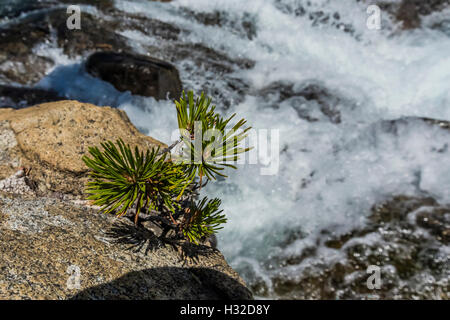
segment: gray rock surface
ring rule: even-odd
[[[95,209],[83,204],[44,197],[13,195],[0,192],[0,299],[251,299],[252,295],[236,272],[230,268],[220,252],[208,246],[195,247],[188,245],[176,248],[161,242],[150,232],[144,229],[136,229],[132,223],[112,216],[98,214]]]
[[[87,169],[81,159],[82,155],[86,154],[90,146],[98,145],[106,140],[114,141],[121,138],[130,145],[137,145],[142,148],[147,147],[165,146],[161,142],[140,133],[131,123],[124,111],[107,107],[99,107],[89,104],[66,100],[43,104],[18,110],[8,109],[0,109],[0,161],[0,179],[5,179],[17,172],[20,166],[31,170],[31,179],[36,183],[36,187],[39,192],[46,195],[50,192],[79,196],[82,194],[87,177]]]

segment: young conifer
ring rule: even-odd
[[[235,115],[225,119],[215,112],[215,106],[211,106],[211,99],[202,94],[196,100],[191,90],[187,95],[183,92],[182,97],[175,102],[180,133],[180,139],[173,145],[163,150],[155,149],[142,151],[137,147],[133,149],[121,140],[114,142],[108,141],[101,144],[102,150],[95,146],[88,149],[91,157],[83,156],[83,160],[90,169],[90,180],[87,184],[86,192],[95,205],[101,206],[100,212],[114,213],[120,217],[132,213],[135,224],[139,224],[141,214],[164,230],[164,235],[169,230],[174,230],[176,236],[196,243],[220,229],[226,221],[226,217],[219,208],[221,201],[216,198],[208,201],[206,197],[197,201],[198,191],[202,186],[202,179],[215,180],[217,175],[226,177],[221,171],[226,167],[237,168],[229,162],[236,162],[239,155],[251,149],[239,147],[251,128],[241,129],[247,122],[243,119],[237,122],[230,130],[226,128]],[[173,147],[178,147],[178,152],[172,154]]]

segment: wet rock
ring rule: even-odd
[[[329,248],[336,249],[341,249],[346,242],[353,238],[358,237],[362,237],[376,230],[373,228],[369,228],[369,227],[362,230],[352,230],[348,232],[346,232],[337,236],[328,230],[322,230],[321,232],[321,236],[325,238],[324,245]]]
[[[129,43],[129,39],[119,33],[130,30],[136,30],[142,32],[145,36],[152,35],[165,40],[176,40],[181,31],[177,26],[157,20],[135,14],[127,13],[116,9],[110,1],[90,1],[84,0],[78,2],[82,3],[86,2],[99,8],[106,16],[98,16],[83,12],[81,24],[81,30],[68,30],[66,26],[67,13],[63,17],[59,12],[51,15],[52,24],[57,31],[58,42],[58,46],[63,48],[65,54],[71,57],[82,56],[86,56],[94,51],[101,51],[110,50],[116,52],[134,52],[134,47]]]
[[[131,49],[128,45],[126,38],[115,32],[115,24],[100,17],[96,17],[84,11],[80,30],[68,30],[66,23],[68,15],[64,9],[50,9],[43,12],[37,12],[3,26],[0,30],[0,80],[6,83],[34,84],[43,77],[50,68],[54,65],[54,61],[43,52],[35,51],[39,46],[60,47],[66,55],[72,58],[79,56],[84,56],[92,52],[107,49],[119,52],[123,50]]]
[[[57,4],[56,0],[55,1],[47,0],[42,1],[30,0],[24,0],[20,1],[14,0],[3,0],[0,9],[0,18],[8,20],[20,16],[21,14],[25,14],[33,11],[42,9],[47,8],[51,5]]]
[[[19,167],[32,168],[30,177],[37,185],[38,193],[46,194],[56,192],[64,194],[82,195],[87,177],[87,169],[81,159],[90,146],[98,145],[106,140],[114,141],[121,138],[130,145],[137,145],[141,148],[149,148],[163,144],[156,140],[142,134],[132,125],[124,111],[107,107],[100,107],[75,101],[60,101],[35,106],[19,110],[7,109],[0,109],[0,135],[2,139],[0,146],[0,179],[7,178],[16,172]]]
[[[188,59],[194,62],[196,67],[200,69],[200,70],[214,72],[222,75],[243,69],[249,69],[254,67],[255,62],[247,59],[234,59],[228,56],[224,53],[222,53],[198,43],[194,44],[183,43],[181,44],[177,44],[172,47],[168,47],[166,48],[168,56],[173,61],[181,62]]]
[[[440,241],[447,245],[450,244],[450,210],[447,208],[443,208],[436,210],[422,210],[416,214],[416,223],[421,227],[428,230],[432,234]]]
[[[378,1],[378,4],[382,10],[385,10],[395,17],[396,20],[402,23],[402,27],[405,29],[410,29],[419,28],[422,24],[422,17],[442,10],[450,6],[450,0],[432,0],[428,1],[414,0],[403,0],[400,2],[390,2]]]
[[[25,168],[21,168],[14,174],[10,177],[2,180],[0,180],[0,190],[7,193],[18,194],[33,194],[34,192],[35,185],[33,185],[32,181],[27,177],[27,173]]]
[[[11,23],[0,28],[0,79],[4,82],[14,82],[22,84],[31,84],[37,82],[54,63],[50,58],[34,54],[33,49],[40,43],[50,41],[50,29],[44,14],[34,14],[22,19],[17,23]]]
[[[128,39],[116,32],[117,22],[107,20],[97,16],[94,16],[88,13],[83,13],[80,30],[75,29],[73,30],[68,29],[66,23],[67,15],[65,11],[57,10],[48,15],[52,26],[56,30],[58,46],[63,49],[65,54],[72,58],[79,56],[86,56],[94,51],[111,50],[119,52],[133,49],[128,44]]]
[[[281,298],[294,299],[449,299],[450,285],[450,258],[448,254],[448,235],[450,228],[450,206],[442,204],[430,197],[397,196],[374,206],[365,226],[342,233],[331,231],[339,229],[333,228],[320,231],[315,247],[306,248],[296,255],[278,258],[278,266],[272,274],[272,292]],[[370,275],[366,271],[370,265],[380,266],[381,278],[381,289],[369,289],[366,281]],[[256,286],[253,282],[249,284],[252,288]]]
[[[114,7],[114,1],[112,0],[56,0],[60,3],[70,5],[90,5],[94,6],[99,9],[106,12],[113,9]]]
[[[154,56],[162,58],[175,64],[183,69],[186,78],[189,82],[191,86],[201,88],[207,95],[216,97],[214,99],[225,108],[235,105],[243,101],[250,88],[249,83],[243,79],[237,78],[232,74],[240,70],[253,68],[255,63],[254,61],[245,58],[231,57],[225,53],[216,50],[199,43],[175,43],[171,42],[162,47],[149,48],[149,53]],[[227,91],[222,89],[225,87],[233,90]]]
[[[71,202],[48,198],[37,198],[29,196],[8,195],[0,192],[0,251],[3,255],[0,264],[0,299],[172,299],[251,299],[252,295],[236,272],[229,267],[221,253],[212,248],[204,247],[197,251],[195,259],[186,259],[174,248],[161,242],[150,231],[143,237],[138,236],[143,232],[127,219],[118,225],[115,216],[98,214],[93,208]],[[124,235],[120,231],[127,233],[129,239],[138,243],[116,241]]]
[[[411,1],[403,1],[400,6],[398,10],[396,15],[396,19],[402,22],[402,25],[404,29],[412,29],[420,27],[421,23],[419,13],[417,9],[416,4]]]
[[[275,3],[276,8],[286,14],[289,14],[298,17],[307,17],[311,23],[311,25],[315,27],[319,27],[323,25],[329,25],[334,27],[345,32],[355,36],[356,38],[360,38],[356,33],[356,31],[350,22],[342,22],[339,12],[325,12],[321,7],[317,8],[314,3],[310,1],[304,2],[288,2],[280,0],[276,0]]]
[[[154,97],[158,100],[168,98],[173,99],[177,99],[181,96],[182,86],[177,69],[172,65],[161,60],[149,57],[122,53],[122,54],[111,52],[99,52],[90,56],[86,63],[86,68],[88,72],[97,77],[114,85],[117,90],[122,91],[130,91],[134,94]]]
[[[403,131],[407,128],[410,130],[418,126],[423,126],[425,122],[427,128],[436,132],[441,132],[445,134],[449,131],[450,133],[450,123],[449,121],[433,119],[424,117],[417,117],[411,116],[409,117],[404,117],[392,120],[384,120],[380,121],[373,126],[371,130],[378,131],[388,134],[397,139],[397,137],[401,136]],[[429,152],[438,153],[444,153],[448,152],[449,144],[444,141],[443,143],[438,143],[437,145],[430,147]],[[417,178],[417,183],[421,180],[419,175]]]
[[[55,92],[50,90],[41,89],[26,87],[18,87],[12,86],[0,85],[0,108],[8,108],[19,109],[45,102],[50,102],[55,101],[64,100],[66,99],[60,96]]]
[[[199,43],[185,43],[180,35],[187,35],[190,31],[171,23],[167,23],[138,14],[126,13],[108,5],[109,1],[89,2],[101,11],[99,15],[92,12],[82,11],[81,30],[69,30],[66,25],[67,14],[64,8],[49,6],[48,9],[37,11],[22,18],[18,18],[3,27],[0,31],[4,33],[0,38],[0,83],[17,83],[29,85],[35,84],[39,80],[55,65],[53,59],[48,53],[48,49],[61,48],[66,55],[73,59],[84,58],[97,51],[111,51],[117,53],[126,52],[144,54],[182,67],[191,86],[196,87],[201,86],[205,93],[216,96],[216,100],[228,107],[242,101],[250,85],[242,80],[225,76],[240,70],[254,67],[254,61],[239,57],[232,57],[225,53],[208,47]],[[142,33],[143,37],[150,37],[153,41],[138,41],[132,44],[126,36],[126,32]],[[223,94],[223,86],[240,88],[230,94]],[[83,4],[87,1],[78,1],[73,4]],[[242,22],[238,18],[235,22],[239,25]]]
[[[259,94],[273,101],[273,107],[279,108],[280,103],[285,102],[294,108],[300,118],[304,119],[311,122],[320,121],[328,121],[336,124],[341,123],[342,120],[340,108],[343,106],[348,109],[356,108],[355,103],[346,98],[341,96],[338,92],[334,92],[327,88],[317,83],[306,83],[301,85],[297,85],[292,83],[280,82],[275,82],[260,90]]]
[[[182,31],[187,32],[174,24],[168,23],[147,17],[136,14],[126,13],[122,11],[116,10],[110,10],[109,13],[116,23],[115,30],[116,31],[136,30],[140,32],[146,36],[155,36],[163,40],[167,40],[171,41],[178,40],[179,36]]]
[[[256,20],[255,22],[256,17],[252,16],[249,12],[243,12],[241,16],[234,16],[229,13],[224,11],[220,11],[216,10],[212,12],[198,12],[183,8],[184,14],[187,18],[193,18],[197,21],[207,26],[216,26],[222,28],[226,28],[230,30],[236,34],[251,40],[257,36]]]
[[[385,204],[379,205],[373,208],[372,214],[369,218],[372,223],[377,224],[382,224],[405,221],[407,214],[414,211],[423,206],[436,206],[437,204],[436,200],[430,197],[424,198],[414,198],[399,196],[394,198]]]
[[[22,154],[16,138],[15,134],[10,125],[8,121],[0,121],[0,180],[7,178],[12,175],[16,173],[20,166],[21,162],[21,158]],[[3,112],[0,110],[0,114]]]

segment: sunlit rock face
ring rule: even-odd
[[[88,153],[88,147],[97,146],[104,141],[122,139],[131,145],[150,148],[163,145],[162,143],[137,131],[123,111],[106,107],[101,107],[67,100],[43,104],[18,110],[10,109],[0,109],[1,134],[6,137],[5,141],[11,141],[1,146],[0,153],[6,161],[2,162],[1,178],[6,178],[16,172],[19,167],[33,168],[33,178],[36,183],[36,189],[43,194],[55,192],[77,196],[82,196],[87,176],[87,168],[80,157]]]

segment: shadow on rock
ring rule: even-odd
[[[199,263],[200,257],[207,257],[217,253],[217,249],[207,245],[201,244],[194,244],[184,240],[174,239],[161,235],[161,231],[153,229],[153,230],[141,225],[137,226],[126,222],[118,222],[111,227],[111,228],[106,234],[106,235],[111,243],[118,244],[127,245],[129,250],[135,252],[139,252],[142,250],[146,255],[167,244],[171,245],[180,255],[180,260],[185,263]]]
[[[150,299],[219,299],[226,300],[247,299],[252,299],[252,294],[244,285],[224,273],[207,268],[160,267],[131,272],[119,278],[107,283],[82,290],[77,294],[71,297],[70,300],[120,300],[137,299],[141,300]]]
[[[146,255],[150,251],[154,251],[163,244],[156,235],[152,231],[147,229],[143,227],[137,227],[133,225],[122,222],[118,222],[105,234],[111,239],[110,241],[111,243],[128,245],[128,249],[137,252],[144,249]]]

